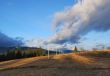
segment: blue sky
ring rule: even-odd
[[[95,31],[91,32],[86,35],[81,39],[81,44],[80,42],[79,47],[83,48],[81,47],[88,49],[92,50],[90,49],[93,48],[102,48],[104,46],[106,48],[110,46],[110,31],[104,32],[93,32]]]
[[[11,37],[23,37],[25,39],[29,39],[38,37],[42,38],[46,38],[50,36],[51,34],[52,36],[52,26],[51,24],[52,20],[52,16],[56,11],[60,11],[64,9],[66,6],[70,6],[73,5],[74,1],[75,0],[0,0],[0,31],[1,31],[7,35]]]
[[[48,37],[52,36],[54,32],[53,33],[52,26],[52,22],[54,13],[61,11],[64,11],[64,8],[67,8],[69,6],[73,6],[75,2],[74,0],[0,0],[0,32],[2,32],[10,37],[14,38],[17,37],[21,37],[25,39],[23,40],[30,40],[34,38],[37,38],[48,39]],[[107,32],[89,32],[86,36],[82,37],[81,41],[79,42],[83,42],[82,43],[78,45],[82,46],[86,45],[90,47],[94,47],[96,44],[109,45],[110,39],[110,31],[105,31]]]

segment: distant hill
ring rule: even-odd
[[[15,51],[19,49],[21,51],[30,51],[33,50],[31,51],[40,50],[38,49],[44,50],[44,51],[47,55],[48,51],[46,50],[41,48],[31,47],[0,47],[0,53],[4,53],[8,51]],[[56,52],[55,51],[51,51],[50,49],[50,54],[55,54]]]
[[[71,53],[73,51],[71,50],[63,50],[64,53]]]
[[[0,53],[4,53],[8,51],[18,50],[16,49],[20,48],[18,49],[22,51],[31,50],[37,50],[39,48],[29,47],[0,47]]]

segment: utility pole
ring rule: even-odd
[[[62,52],[59,48],[59,54],[62,54]]]
[[[56,56],[57,54],[57,48],[56,50]]]
[[[63,53],[65,52],[61,51],[62,54],[65,54]]]
[[[49,53],[50,55],[49,50],[49,49],[47,49],[48,51],[48,60],[50,57]]]

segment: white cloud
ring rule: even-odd
[[[110,20],[109,22],[110,17],[109,12],[110,14],[110,0],[80,0],[79,2],[72,6],[72,7],[65,10],[61,12],[57,12],[54,14],[54,18],[53,25],[56,29],[57,30],[58,28],[58,32],[53,35],[50,40],[50,42],[55,43],[77,43],[81,37],[81,36],[85,35],[89,32],[94,31],[106,31],[110,29]]]
[[[74,43],[79,43],[79,40],[85,35],[87,35],[89,32],[94,31],[98,32],[103,31],[101,32],[106,31],[108,31],[110,28],[110,14],[109,16],[110,12],[110,0],[78,0],[78,2],[71,7],[64,9],[64,11],[57,12],[54,14],[53,25],[53,26],[57,31],[52,37],[47,40],[41,40],[41,39],[39,40],[35,39],[27,42],[26,44],[29,46],[43,47],[46,48],[67,48],[71,49],[73,48],[75,44]],[[67,43],[71,43],[73,44],[65,44]],[[79,45],[81,44],[77,44]],[[60,45],[61,44],[63,45]]]

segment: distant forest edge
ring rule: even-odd
[[[32,57],[43,56],[47,56],[48,54],[48,50],[42,49],[43,48],[29,47],[0,47],[0,62],[3,61],[11,60],[16,59],[27,58]],[[57,54],[62,53],[61,51],[63,51],[63,53],[73,53],[71,52],[76,53],[82,56],[88,56],[86,57],[91,56],[89,57],[93,56],[91,57],[97,57],[110,58],[110,48],[108,48],[105,50],[100,51],[102,50],[93,49],[92,51],[81,50],[79,51],[76,46],[73,50],[65,50],[57,51]],[[49,54],[52,55],[56,54],[56,51],[49,50]]]
[[[1,47],[0,50],[2,50],[2,52],[0,54],[0,61],[5,61],[15,59],[27,58],[31,57],[42,56],[46,56],[48,52],[47,50],[41,48],[27,47]],[[55,51],[51,51],[50,49],[50,54],[55,54],[56,52]],[[4,49],[4,53],[3,51]]]

